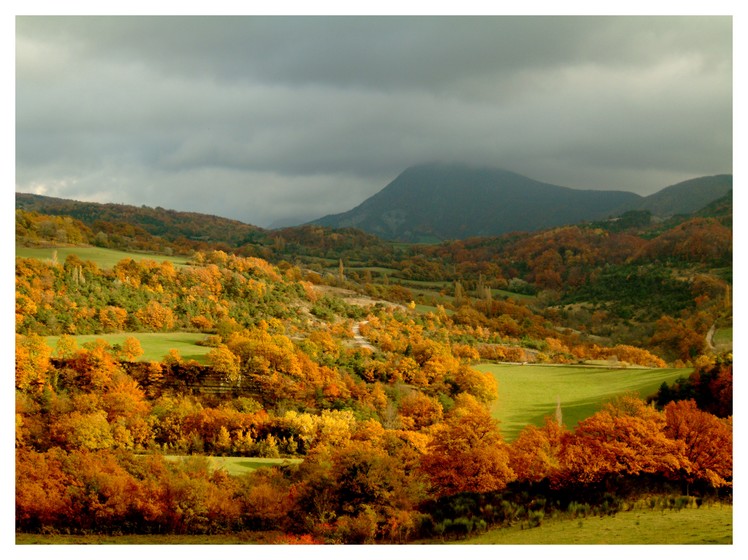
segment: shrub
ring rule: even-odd
[[[544,511],[530,511],[528,517],[528,523],[530,528],[532,528],[540,526],[544,517]]]

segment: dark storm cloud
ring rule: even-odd
[[[151,17],[22,17],[17,19],[16,117],[17,123],[17,190],[81,199],[116,201],[214,213],[262,225],[293,216],[308,218],[348,209],[380,189],[407,166],[426,161],[451,160],[504,167],[540,180],[581,188],[628,189],[644,194],[697,175],[731,172],[732,104],[731,18],[722,17],[430,17],[390,18],[368,17]]]

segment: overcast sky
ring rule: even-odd
[[[691,177],[732,172],[732,20],[727,17],[481,17],[17,17],[16,22],[16,191],[83,200],[153,206],[215,214],[266,227],[281,221],[310,219],[350,209],[378,191],[410,165],[433,161],[453,161],[504,168],[545,182],[577,188],[629,190],[644,195]]]

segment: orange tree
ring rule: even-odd
[[[432,491],[436,496],[446,496],[464,492],[488,492],[502,490],[516,476],[509,465],[509,452],[499,430],[498,425],[484,406],[469,394],[460,394],[455,400],[455,405],[443,423],[435,426],[430,443],[421,460],[421,467],[430,480]]]
[[[580,422],[575,431],[564,438],[560,455],[561,468],[553,481],[558,487],[576,483],[584,484],[601,482],[612,475],[636,475],[658,473],[668,475],[676,473],[687,464],[683,444],[668,437],[665,431],[665,419],[663,414],[648,406],[637,397],[623,396],[605,405],[603,410]]]
[[[721,419],[707,412],[699,410],[693,400],[672,402],[666,405],[664,413],[666,422],[665,433],[675,441],[684,445],[687,462],[682,469],[682,474],[688,482],[704,482],[713,487],[731,486],[733,465],[732,444],[732,417]]]

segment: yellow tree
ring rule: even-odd
[[[222,344],[212,349],[207,355],[208,361],[214,370],[227,376],[230,381],[234,383],[240,380],[241,376],[240,362],[240,358],[233,353],[226,345]]]
[[[443,413],[443,407],[435,398],[429,397],[418,391],[413,391],[404,397],[399,404],[399,411],[403,428],[417,430],[431,425],[442,420]]]
[[[105,411],[100,411],[85,413],[74,411],[63,416],[51,426],[50,430],[54,441],[63,448],[69,450],[76,449],[91,450],[109,449],[115,442]]]
[[[75,337],[65,334],[60,336],[55,347],[55,356],[59,358],[66,359],[73,357],[78,350],[78,345]]]
[[[126,361],[134,361],[145,353],[144,352],[138,339],[131,337],[127,337],[124,341],[121,347],[120,352],[122,359]]]
[[[121,307],[113,306],[107,306],[99,311],[99,321],[102,327],[105,332],[115,332],[123,330],[127,317],[127,311]]]
[[[43,338],[35,334],[25,336],[16,334],[16,354],[15,358],[16,374],[16,387],[21,390],[42,390],[47,381],[47,374],[52,368],[50,361],[52,351]]]
[[[135,312],[135,315],[140,322],[149,329],[156,331],[166,331],[174,327],[175,319],[172,310],[164,306],[155,300],[150,300],[146,306]]]

